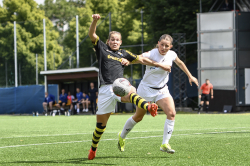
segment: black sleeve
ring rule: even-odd
[[[138,60],[139,58],[139,56],[132,53],[126,50],[122,50],[123,56],[124,58],[131,62],[134,62]]]
[[[93,42],[93,46],[94,46],[96,53],[98,61],[100,57],[100,49],[104,47],[107,47],[107,45],[100,40],[99,36],[98,35],[95,42]]]

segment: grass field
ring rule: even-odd
[[[131,115],[126,114],[124,115],[112,115],[107,126],[107,128],[99,144],[96,158],[91,161],[87,160],[88,150],[90,149],[92,134],[95,127],[95,116],[73,116],[67,117],[63,116],[47,117],[41,116],[37,117],[29,116],[0,116],[0,165],[132,165],[231,165],[250,165],[250,114],[177,114],[176,118],[175,127],[170,143],[172,148],[176,150],[175,154],[162,153],[159,149],[162,139],[163,128],[165,120],[165,115],[159,115],[154,118],[150,116],[145,116],[144,120],[138,124],[128,136],[126,143],[125,152],[120,152],[117,147],[117,135],[118,131],[122,130],[124,124]]]

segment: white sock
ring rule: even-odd
[[[166,119],[164,127],[163,139],[162,144],[168,144],[172,134],[174,127],[174,122],[176,121],[172,120]]]
[[[61,108],[61,110],[64,110],[64,108]]]
[[[125,139],[127,135],[133,128],[133,127],[138,123],[134,121],[132,117],[130,117],[126,122],[120,136],[121,136],[121,138]]]
[[[77,110],[77,113],[79,113],[79,107]]]

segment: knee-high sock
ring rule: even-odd
[[[141,97],[137,94],[135,93],[131,93],[130,98],[130,102],[133,103],[138,106],[138,107],[143,109],[147,111],[148,107],[149,104],[148,104],[146,100]]]
[[[121,138],[125,139],[127,135],[133,128],[133,127],[138,123],[134,121],[132,117],[130,117],[126,122],[120,136],[121,136]]]
[[[205,105],[206,107],[206,111],[208,111],[209,107],[209,105]]]
[[[92,145],[91,147],[93,151],[96,151],[96,149],[98,146],[98,144],[100,140],[102,135],[106,128],[106,126],[102,126],[102,123],[97,123],[96,126],[95,131],[93,133],[92,141]]]
[[[174,127],[174,122],[176,121],[172,120],[166,119],[164,127],[163,139],[162,144],[168,144],[172,134]]]

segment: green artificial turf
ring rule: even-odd
[[[125,152],[120,152],[117,147],[117,133],[122,130],[124,124],[131,115],[126,114],[122,115],[112,115],[109,120],[106,131],[103,135],[98,148],[96,158],[90,162],[87,158],[91,143],[92,133],[95,128],[95,116],[72,116],[68,117],[62,116],[48,117],[42,116],[37,117],[29,116],[0,116],[0,165],[100,165],[198,165],[250,165],[250,114],[177,114],[174,131],[170,143],[171,147],[176,150],[175,154],[164,153],[159,150],[162,140],[163,129],[166,116],[161,114],[154,118],[148,115],[144,117],[143,121],[137,124],[128,136],[126,141]]]

